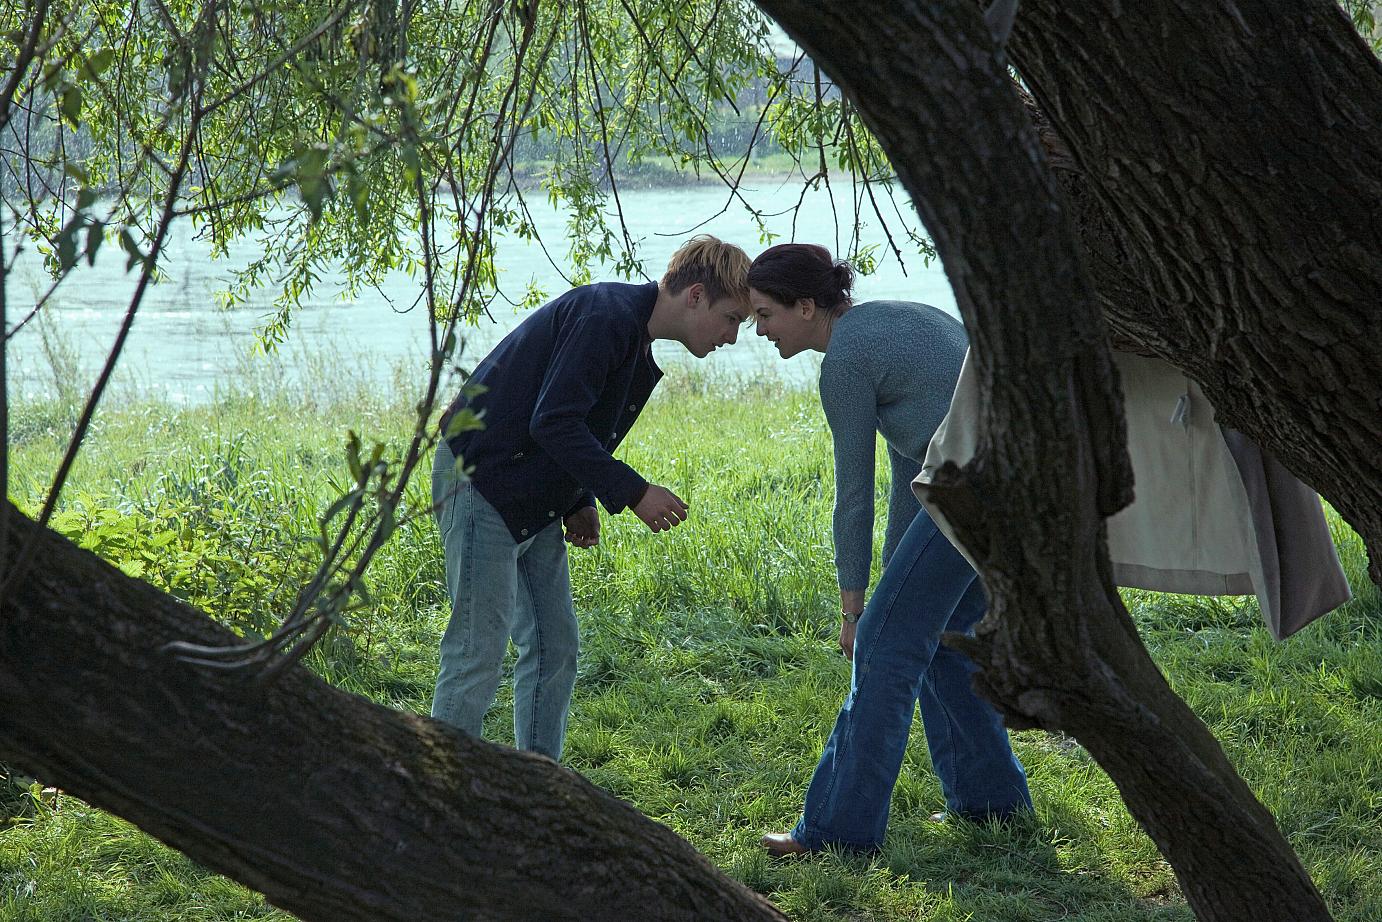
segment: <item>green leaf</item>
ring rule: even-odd
[[[65,272],[73,268],[77,260],[77,245],[76,236],[85,225],[85,216],[78,211],[69,221],[58,235],[56,243],[56,253],[60,270]]]
[[[410,185],[414,182],[421,171],[421,164],[420,155],[416,144],[406,143],[401,148],[400,155],[404,165],[404,182]]]
[[[452,416],[448,423],[444,437],[448,440],[464,432],[484,429],[485,425],[480,415],[467,407],[460,410]]]
[[[314,221],[320,217],[323,203],[332,191],[326,169],[329,152],[325,145],[315,145],[305,149],[295,160],[294,174],[301,196],[308,207]]]
[[[95,79],[108,68],[113,61],[115,56],[114,48],[103,48],[86,57],[82,66],[83,74],[90,79]]]
[[[346,187],[347,194],[358,220],[362,223],[366,223],[369,218],[368,202],[369,196],[369,186],[365,177],[357,172],[351,172],[347,178]]]
[[[84,254],[89,266],[94,265],[95,256],[104,240],[104,225],[100,222],[94,222],[88,227],[86,244]]]
[[[63,117],[74,129],[79,126],[83,100],[81,87],[75,84],[71,84],[66,87],[61,96],[60,111]]]
[[[55,61],[46,65],[43,71],[41,80],[43,90],[56,95],[64,73],[61,61]]]
[[[363,493],[357,488],[346,493],[333,502],[323,515],[320,521],[324,532],[327,525],[348,506],[357,501]]]
[[[128,255],[126,267],[126,272],[130,271],[138,264],[145,260],[145,256],[140,250],[128,227],[122,227],[120,233],[120,244],[122,248]]]
[[[360,452],[361,444],[357,434],[353,430],[349,430],[346,447],[346,459],[352,477],[357,484],[363,482],[363,471],[360,458]]]

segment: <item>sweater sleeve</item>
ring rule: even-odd
[[[837,573],[841,592],[863,590],[868,587],[873,541],[875,457],[877,417],[876,389],[856,365],[846,362],[834,362],[822,366],[820,389],[822,405],[832,435],[836,483],[833,529]]]
[[[921,508],[912,491],[911,484],[921,469],[921,464],[898,452],[890,444],[888,451],[891,464],[891,477],[888,516],[881,562],[886,567],[906,531]]]
[[[586,420],[613,371],[628,359],[628,344],[610,324],[596,317],[579,317],[561,329],[534,406],[529,429],[530,437],[579,483],[587,486],[612,513],[638,503],[648,483],[627,464],[615,459],[590,430]]]

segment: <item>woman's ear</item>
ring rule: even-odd
[[[816,312],[816,304],[813,298],[808,297],[796,299],[794,307],[800,312],[804,319],[812,319]]]

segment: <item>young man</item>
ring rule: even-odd
[[[705,235],[689,241],[675,253],[661,282],[641,285],[606,283],[578,287],[533,312],[479,364],[465,389],[443,416],[433,472],[433,495],[453,613],[443,638],[432,715],[478,737],[496,692],[509,637],[519,651],[514,678],[515,745],[556,758],[560,756],[576,670],[578,636],[564,540],[580,548],[598,544],[600,526],[595,497],[613,514],[629,508],[655,533],[674,527],[687,518],[687,507],[672,491],[648,481],[611,455],[628,432],[662,374],[650,352],[653,339],[677,340],[698,358],[734,341],[750,310],[745,279],[749,261],[742,249]],[[482,414],[483,428],[453,433],[451,422],[464,407]]]

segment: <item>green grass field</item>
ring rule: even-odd
[[[835,647],[837,605],[828,532],[832,483],[828,436],[815,396],[768,380],[715,381],[672,372],[621,454],[645,475],[674,489],[692,505],[689,523],[667,535],[651,535],[631,516],[605,517],[602,547],[571,555],[584,646],[566,753],[569,765],[683,835],[720,865],[801,920],[1189,920],[1171,871],[1127,813],[1109,779],[1074,740],[1036,731],[1014,734],[1015,746],[1029,772],[1038,817],[1016,830],[930,824],[925,817],[943,806],[918,726],[897,791],[886,849],[875,859],[828,854],[807,860],[770,862],[756,845],[759,834],[792,824],[819,751],[848,685],[848,668]],[[396,443],[409,422],[408,400],[382,400],[377,390],[304,398],[283,387],[259,394],[232,394],[197,409],[131,402],[101,416],[72,479],[56,525],[105,556],[243,629],[263,629],[291,599],[295,581],[310,564],[304,542],[345,476],[342,446],[346,429]],[[1281,645],[1261,628],[1255,600],[1126,594],[1151,653],[1274,814],[1341,922],[1382,920],[1382,603],[1366,579],[1357,537],[1335,520],[1335,534],[1359,599]],[[253,893],[206,871],[126,824],[67,795],[0,775],[0,920],[210,920],[286,918]],[[446,607],[438,542],[429,518],[399,532],[370,572],[374,606],[311,655],[310,666],[335,684],[393,707],[426,713]],[[12,496],[33,509],[58,459],[73,411],[57,403],[32,400],[14,409]],[[506,689],[486,726],[492,740],[512,739]],[[429,482],[426,468],[416,480],[420,502]]]

